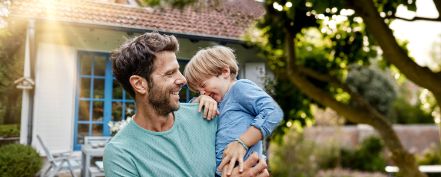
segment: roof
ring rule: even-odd
[[[226,0],[219,6],[215,8],[197,8],[187,7],[182,10],[169,8],[163,8],[137,7],[126,5],[111,3],[106,3],[83,0],[53,0],[48,3],[48,0],[14,0],[10,7],[10,17],[29,18],[40,20],[51,20],[63,22],[123,28],[147,30],[157,31],[175,34],[185,34],[193,36],[206,36],[218,38],[233,39],[239,39],[250,26],[253,22],[264,14],[264,10],[261,4],[253,0]]]

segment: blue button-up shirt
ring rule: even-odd
[[[219,165],[222,159],[224,150],[229,143],[240,137],[251,126],[258,128],[261,132],[264,138],[270,135],[282,119],[283,117],[283,112],[276,102],[263,90],[250,80],[242,79],[235,82],[230,88],[224,96],[219,105],[220,116],[216,119],[218,122],[218,129],[216,135],[216,144],[215,148],[217,165]],[[262,153],[262,141],[259,141],[258,143],[249,148],[244,158],[245,159],[253,152],[257,152],[260,156]]]

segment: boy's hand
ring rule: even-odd
[[[224,151],[223,156],[223,158],[217,170],[220,171],[222,170],[222,176],[227,175],[225,176],[230,176],[237,161],[239,162],[239,173],[243,172],[243,159],[245,155],[246,151],[244,147],[238,142],[234,141],[227,145],[227,146]]]
[[[201,95],[197,98],[199,102],[199,106],[198,111],[200,112],[202,111],[202,107],[204,107],[204,110],[203,117],[207,119],[207,120],[211,120],[216,116],[220,113],[219,112],[217,109],[218,108],[217,103],[214,99],[209,96],[203,95]]]

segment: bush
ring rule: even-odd
[[[334,167],[334,164],[330,163],[330,159],[337,159],[338,153],[338,149],[333,147],[332,145],[319,145],[311,141],[306,140],[303,138],[303,134],[296,132],[292,129],[284,136],[284,140],[283,144],[272,143],[270,147],[271,147],[270,160],[270,168],[272,176],[277,177],[311,177],[315,176],[318,171],[323,168]]]
[[[332,177],[336,176],[341,177],[353,177],[363,176],[363,177],[381,175],[380,172],[384,172],[384,169],[386,162],[383,157],[383,143],[379,138],[375,137],[366,138],[358,147],[352,150],[341,149],[339,145],[332,141],[316,143],[316,142],[306,140],[301,133],[296,132],[291,129],[286,135],[285,133],[283,144],[271,143],[269,157],[269,166],[273,177],[318,177]],[[357,171],[365,171],[363,172],[355,172]]]
[[[352,171],[344,169],[331,169],[333,170],[328,170],[320,171],[317,175],[316,177],[387,177],[387,175],[378,172],[372,173],[373,172],[367,173],[369,172],[364,172]]]
[[[441,164],[441,149],[439,146],[435,145],[434,145],[429,148],[421,155],[417,156],[417,161],[418,165],[436,165]],[[428,177],[441,177],[441,174],[431,173],[427,174]]]
[[[383,171],[386,163],[382,155],[383,146],[382,142],[379,138],[375,137],[370,137],[365,139],[357,149],[353,150],[349,150],[341,149],[341,164],[343,168],[347,168],[356,170],[367,171]]]
[[[43,162],[36,150],[29,146],[24,145],[20,144],[11,144],[0,147],[0,177],[33,177],[41,169]]]
[[[386,71],[383,71],[373,65],[371,67],[367,67],[355,65],[352,65],[350,70],[346,81],[350,88],[354,91],[361,95],[365,100],[379,112],[382,114],[387,114],[390,110],[391,105],[395,99],[397,95],[396,87],[394,81],[390,77]],[[351,104],[359,104],[354,102]]]
[[[4,125],[0,125],[0,137],[18,137],[20,134],[20,129],[18,124],[6,124]]]
[[[402,98],[397,98],[394,102],[392,106],[392,110],[390,114],[388,116],[394,123],[403,124],[433,124],[434,120],[430,113],[427,113],[420,109],[420,107],[421,107],[419,102],[415,105],[410,104],[409,102]]]
[[[431,146],[431,147],[426,150],[425,150],[423,154],[419,156],[417,156],[417,163],[420,165],[430,165],[441,164],[441,148],[438,146]]]

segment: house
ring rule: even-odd
[[[226,0],[214,9],[204,8],[195,9],[190,7],[180,10],[168,8],[160,8],[140,7],[135,0],[119,0],[115,1],[103,0],[14,0],[10,6],[9,11],[9,17],[14,22],[27,23],[26,41],[23,41],[24,77],[17,76],[17,84],[23,89],[20,143],[28,143],[38,148],[35,136],[39,134],[54,151],[71,149],[80,150],[85,136],[110,136],[108,122],[122,120],[134,114],[134,101],[116,82],[112,74],[109,53],[129,38],[151,31],[175,35],[180,43],[180,50],[177,56],[182,69],[197,50],[209,46],[222,44],[232,48],[236,51],[241,71],[238,77],[251,79],[263,87],[262,77],[266,76],[264,60],[257,56],[257,49],[246,45],[241,37],[256,19],[264,14],[264,10],[260,3],[253,0]],[[182,101],[186,101],[193,95],[185,88],[181,94]]]

